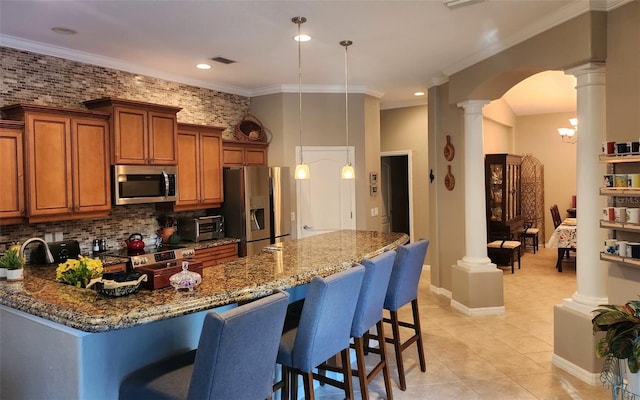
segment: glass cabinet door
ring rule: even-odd
[[[490,164],[489,169],[491,174],[490,178],[489,193],[489,199],[490,219],[493,221],[504,221],[504,217],[503,212],[504,206],[503,202],[504,198],[503,193],[503,185],[504,173],[503,164]]]

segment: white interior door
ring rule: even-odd
[[[302,238],[342,229],[356,229],[355,198],[355,180],[342,180],[340,176],[342,167],[346,164],[346,150],[345,146],[325,147],[309,147],[303,146],[303,160],[309,167],[311,178],[307,180],[296,180],[297,202],[297,237]],[[354,147],[350,146],[349,150],[353,168],[357,168],[354,161]],[[300,159],[300,148],[296,147],[297,163]]]

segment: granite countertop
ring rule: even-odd
[[[203,281],[193,292],[176,291],[171,287],[152,291],[143,289],[132,295],[116,298],[105,297],[92,290],[78,288],[55,282],[55,266],[31,266],[25,268],[23,281],[14,282],[0,281],[0,304],[52,321],[87,332],[100,332],[121,329],[253,299],[269,294],[275,289],[286,289],[308,283],[314,275],[326,276],[349,268],[353,263],[408,242],[408,235],[401,233],[343,230],[277,244],[282,250],[239,259],[207,268],[203,272]],[[199,242],[198,246],[210,246],[214,243]]]

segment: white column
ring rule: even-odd
[[[496,269],[487,255],[486,224],[486,210],[484,164],[483,139],[483,120],[482,109],[484,105],[488,104],[489,100],[469,100],[457,104],[464,109],[464,136],[465,140],[464,153],[465,223],[465,255],[462,260],[457,261],[459,266],[468,270],[487,269]]]
[[[577,208],[579,212],[577,219],[577,249],[578,254],[576,268],[577,288],[571,299],[565,299],[562,304],[569,308],[588,314],[599,305],[608,303],[606,286],[609,262],[600,261],[599,254],[603,246],[603,241],[607,232],[600,228],[598,216],[607,199],[599,195],[602,177],[606,172],[606,165],[597,161],[601,150],[601,145],[606,136],[605,103],[605,69],[603,65],[590,63],[565,72],[577,77],[577,107],[578,129],[577,152]]]

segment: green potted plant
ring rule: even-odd
[[[616,358],[625,363],[627,372],[626,378],[627,384],[626,390],[635,394],[640,394],[640,351],[640,300],[632,300],[623,305],[603,305],[595,311],[595,315],[592,319],[593,333],[601,331],[606,333],[596,344],[596,357],[602,357],[608,356]]]
[[[8,281],[14,281],[23,279],[23,268],[25,263],[23,258],[19,254],[19,249],[15,248],[10,248],[0,259],[0,268],[5,268],[7,272],[6,277]]]

